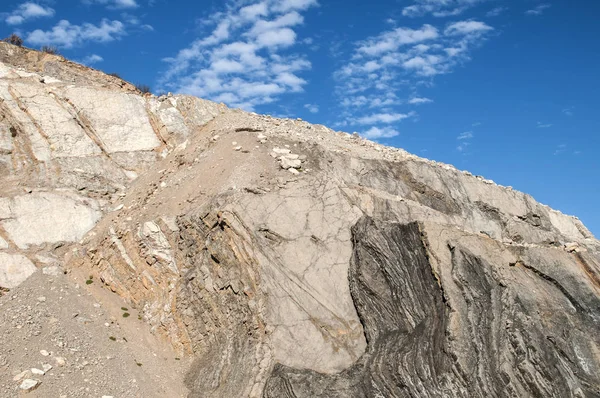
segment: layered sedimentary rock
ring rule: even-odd
[[[182,354],[196,358],[186,379],[192,397],[279,397],[530,396],[581,397],[600,396],[600,294],[600,244],[579,220],[548,208],[527,195],[466,172],[347,134],[299,120],[279,119],[239,111],[188,96],[142,96],[95,71],[86,71],[59,58],[16,62],[14,53],[0,64],[0,151],[1,182],[7,187],[0,202],[0,254],[23,257],[39,267],[49,255],[70,269],[80,269],[143,310],[143,320]],[[31,215],[43,199],[45,212],[39,223],[61,226],[50,232],[32,229]],[[71,67],[78,73],[76,81],[64,81]]]

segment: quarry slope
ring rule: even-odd
[[[141,95],[130,84],[54,56],[0,43],[0,286],[4,288],[0,303],[12,312],[20,290],[37,282],[39,290],[49,288],[43,272],[47,267],[65,272],[60,281],[102,307],[102,313],[122,315],[119,307],[136,309],[135,315],[118,323],[138,328],[126,353],[137,361],[119,361],[121,384],[103,396],[285,397],[600,396],[600,244],[579,220],[539,204],[530,196],[472,174],[352,135],[298,120],[280,119],[240,111],[194,97]],[[11,347],[21,340],[13,339],[0,347],[0,383],[10,397],[21,387],[12,377],[26,369]],[[161,371],[156,359],[148,367],[136,365],[146,345],[161,353],[154,357],[171,364],[170,384],[153,380]],[[75,386],[38,377],[39,384],[31,394],[60,396]],[[115,341],[90,327],[91,344],[102,348]],[[163,388],[130,390],[133,372],[144,376],[143,385]],[[97,361],[98,372],[110,365]],[[70,306],[85,305],[70,298]],[[5,321],[1,328],[16,327]]]

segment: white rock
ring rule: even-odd
[[[301,174],[300,173],[297,169],[293,168],[289,168],[291,169],[288,169],[288,171],[295,175]]]
[[[36,368],[32,368],[31,371],[32,374],[37,375],[45,375],[45,372],[42,370]]]
[[[283,169],[288,169],[292,168],[296,169],[301,167],[301,161],[297,159],[290,159],[283,157],[280,160],[280,164]]]
[[[0,286],[7,288],[12,288],[16,287],[26,280],[30,276],[38,270],[33,263],[25,256],[18,254],[9,254],[0,252]]]
[[[42,296],[41,296],[37,298],[37,301],[40,302],[46,302],[46,297]]]
[[[43,356],[48,356],[51,354],[48,351],[44,350],[40,350],[40,354]]]
[[[42,367],[43,371],[46,372],[50,371],[53,367],[49,364],[43,364]]]
[[[57,277],[64,273],[63,272],[61,268],[57,266],[50,266],[42,268],[42,273],[45,275]]]
[[[74,104],[76,108],[82,110],[86,117],[94,127],[94,132],[103,143],[108,153],[140,151],[147,151],[152,150],[161,144],[152,127],[145,106],[145,99],[139,96],[106,90],[100,90],[88,87],[73,87],[66,90],[65,96]]]
[[[275,147],[272,151],[277,154],[281,155],[284,154],[288,154],[292,152],[290,151],[292,150],[283,148]]]
[[[38,380],[32,379],[26,379],[20,384],[19,388],[24,391],[29,392],[35,390],[42,383]]]
[[[257,137],[257,140],[260,142],[264,142],[262,141],[266,140],[267,137],[265,135],[261,134],[260,133]]]
[[[70,194],[62,194],[42,192],[8,198],[0,198],[0,222],[12,241],[21,249],[26,249],[31,245],[36,245],[66,241],[75,242],[82,238],[96,223],[101,218],[101,213],[96,202],[92,199]]]
[[[237,151],[240,151],[242,148],[242,146],[238,146],[234,148],[236,152]]]
[[[31,374],[30,370],[26,370],[18,374],[13,377],[13,381],[17,382],[20,381],[26,377]]]
[[[66,365],[66,359],[62,357],[55,357],[54,359],[56,363],[57,366],[62,367]]]

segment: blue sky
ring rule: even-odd
[[[522,0],[372,0],[259,0],[178,2],[163,0],[87,0],[22,2],[5,0],[0,7],[0,37],[16,32],[24,38],[26,47],[57,46],[64,56],[110,73],[115,71],[128,81],[150,85],[155,93],[171,91],[192,94],[256,112],[303,119],[348,132],[357,132],[383,143],[399,147],[428,158],[445,162],[533,195],[539,201],[579,218],[600,237],[600,213],[597,208],[600,191],[600,110],[598,67],[600,63],[600,27],[597,23],[600,1]]]

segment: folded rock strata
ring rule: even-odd
[[[543,206],[529,196],[472,174],[318,125],[244,112],[188,96],[142,96],[126,83],[58,58],[0,43],[0,181],[5,188],[0,199],[0,255],[23,258],[42,268],[50,257],[70,270],[81,270],[141,309],[144,321],[183,355],[195,357],[186,380],[191,397],[367,397],[520,396],[585,397],[600,396],[600,244],[579,220]]]

